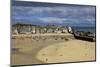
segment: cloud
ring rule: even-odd
[[[86,8],[80,8],[66,7],[28,7],[30,6],[26,7],[22,6],[16,6],[18,7],[13,7],[13,11],[16,12],[22,12],[26,14],[33,14],[31,15],[36,14],[40,13],[38,14],[43,13],[48,13],[46,14],[51,15],[49,14],[54,15],[52,14],[56,15],[67,16],[86,16],[91,15],[89,16],[93,15],[94,12],[95,14],[95,10],[92,8],[86,7],[88,8],[84,7]]]
[[[53,7],[44,7],[40,6],[42,7],[38,6],[40,7],[36,6],[38,7],[34,6],[36,7],[32,6],[33,7],[29,6],[13,6],[12,9],[12,16],[14,20],[15,18],[15,22],[18,21],[22,20],[25,21],[30,21],[34,23],[33,21],[35,20],[39,22],[48,23],[66,23],[75,24],[86,23],[84,24],[88,23],[92,24],[95,23],[95,8],[93,7],[71,7],[73,6],[69,7],[70,6],[62,7],[57,7],[59,6]]]
[[[40,18],[41,21],[45,23],[48,23],[46,22],[51,23],[61,23],[67,19],[63,18],[60,18],[50,17],[46,17],[44,18]]]

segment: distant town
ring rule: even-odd
[[[95,33],[93,33],[89,31],[86,32],[81,30],[81,31],[74,29],[71,27],[63,26],[49,25],[41,26],[43,25],[38,25],[28,24],[19,23],[12,25],[12,33],[13,37],[17,35],[20,36],[17,34],[24,34],[24,38],[26,35],[26,38],[28,34],[28,37],[39,36],[38,34],[41,34],[43,36],[45,35],[43,34],[51,36],[66,35],[70,35],[73,36],[77,39],[81,39],[91,41],[95,41]]]
[[[38,34],[51,33],[68,33],[69,32],[67,27],[61,26],[50,25],[44,26],[35,25],[29,24],[24,24],[19,23],[12,25],[12,34]]]

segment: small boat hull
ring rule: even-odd
[[[96,41],[94,36],[91,36],[79,35],[79,32],[77,35],[77,32],[74,32],[74,36],[77,40],[78,39],[89,41],[93,42]],[[81,31],[80,33],[82,33]],[[84,32],[83,34],[85,34]]]

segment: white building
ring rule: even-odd
[[[68,27],[68,32],[71,33],[73,32],[71,27]]]

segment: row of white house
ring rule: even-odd
[[[71,28],[66,29],[68,28],[58,27],[52,28],[52,26],[48,28],[46,27],[37,26],[26,24],[16,24],[12,26],[12,34],[36,34],[41,33],[39,34],[44,33],[66,33],[71,32]]]

